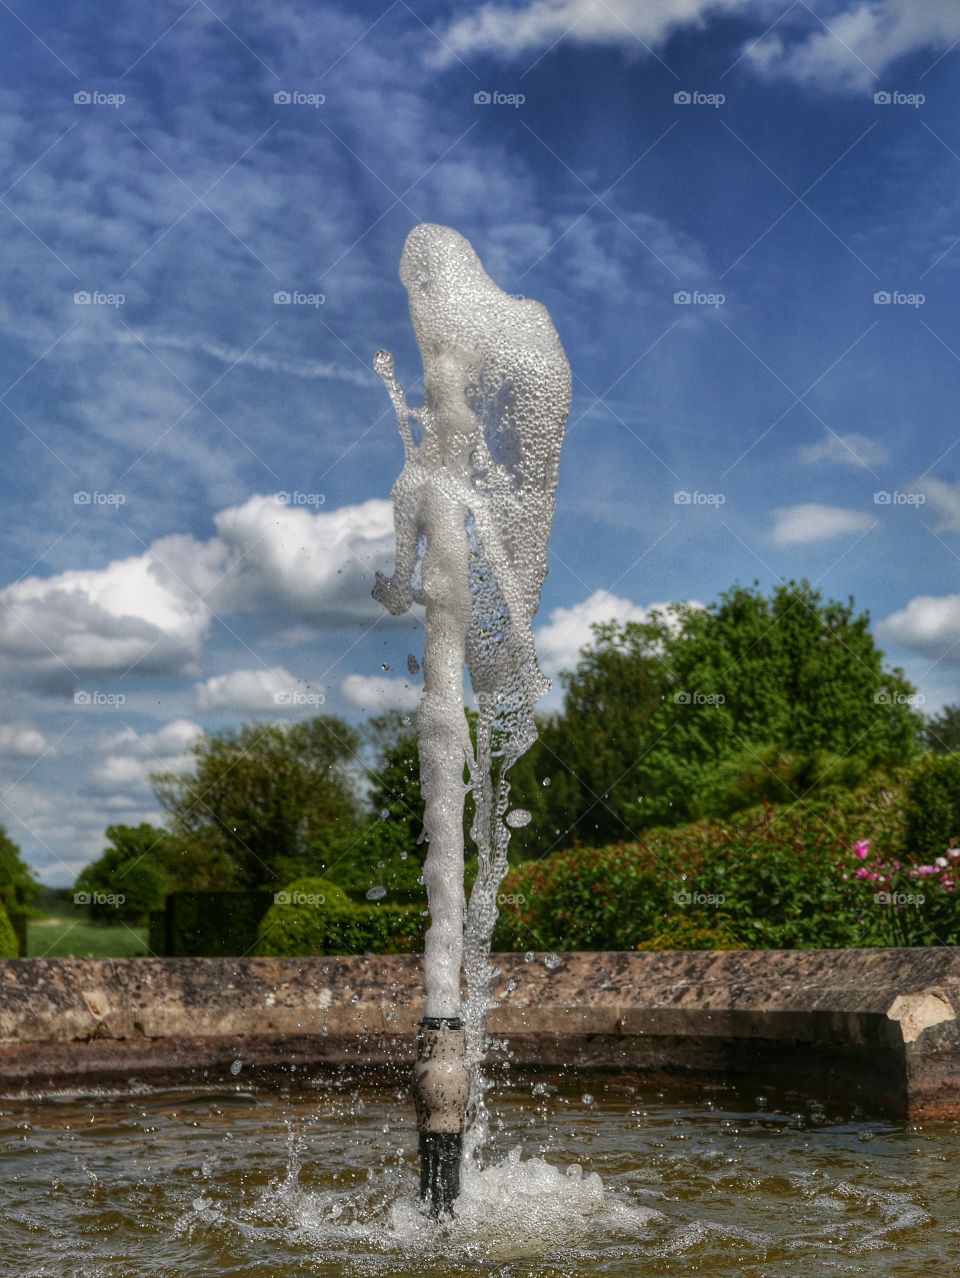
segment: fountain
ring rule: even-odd
[[[425,605],[424,685],[418,723],[425,837],[429,845],[423,871],[431,922],[425,940],[426,1007],[420,1027],[414,1089],[420,1135],[421,1195],[436,1216],[448,1214],[459,1191],[465,1125],[470,1133],[466,1157],[481,1147],[486,1127],[484,1057],[485,1015],[493,972],[489,959],[499,886],[506,872],[510,827],[529,818],[518,810],[509,814],[509,768],[536,738],[533,707],[549,686],[537,663],[531,628],[546,571],[546,547],[553,516],[560,449],[570,402],[570,369],[550,318],[542,304],[506,294],[489,278],[468,240],[450,228],[424,223],[409,232],[400,266],[424,370],[424,404],[412,409],[396,377],[390,352],[378,351],[374,362],[396,412],[406,460],[393,490],[396,537],[396,570],[389,579],[378,573],[373,596],[395,615],[418,603]],[[464,803],[469,791],[475,808],[470,832],[478,853],[478,872],[467,906],[464,887]],[[479,709],[474,748],[465,713],[463,667],[467,666]],[[461,1004],[461,968],[467,979],[467,999]]]

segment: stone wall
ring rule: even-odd
[[[494,957],[500,972],[488,1026],[501,1058],[525,1068],[642,1071],[675,1078],[737,1078],[853,1093],[869,1108],[915,1117],[960,1117],[960,949],[714,953],[598,953]],[[303,959],[20,959],[0,962],[0,1090],[10,1092],[114,1083],[157,1083],[189,1078],[213,1082],[232,1081],[239,1061],[245,1080],[348,1064],[407,1072],[422,1002],[422,961],[400,955]]]

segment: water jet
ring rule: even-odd
[[[466,1156],[481,1148],[486,1124],[482,1068],[487,1007],[493,970],[489,962],[498,888],[506,872],[510,837],[508,768],[536,739],[533,706],[550,686],[537,664],[531,628],[546,571],[546,545],[552,521],[560,450],[570,402],[570,369],[549,315],[540,303],[507,295],[490,279],[468,240],[450,228],[422,223],[409,232],[399,273],[408,293],[412,323],[423,361],[424,403],[412,409],[397,378],[390,352],[380,350],[373,361],[393,404],[404,449],[404,465],[393,489],[396,547],[395,571],[389,579],[378,573],[373,596],[396,616],[415,603],[425,605],[424,683],[418,725],[426,852],[423,874],[431,922],[425,938],[426,1018],[421,1022],[414,1085],[420,1134],[421,1192],[435,1216],[449,1211],[457,1195],[465,1120],[473,1133]],[[478,852],[478,873],[467,906],[464,888],[464,802],[469,790],[475,811],[470,833]],[[467,666],[479,711],[474,749],[465,714],[463,668]],[[461,968],[466,976],[467,999],[461,1004]]]

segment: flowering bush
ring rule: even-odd
[[[956,846],[942,847],[933,858],[918,858],[908,850],[906,817],[910,772],[878,778],[862,788],[780,806],[765,804],[724,821],[700,821],[677,828],[652,830],[641,841],[600,848],[578,848],[517,866],[503,885],[504,897],[516,903],[501,910],[496,941],[501,949],[570,949],[703,948],[710,934],[723,933],[727,943],[752,948],[842,948],[858,946],[960,944],[960,852]]]

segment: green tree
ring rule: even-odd
[[[33,872],[23,860],[19,848],[0,826],[0,904],[10,911],[17,912],[29,910],[33,904],[36,896],[37,884]]]
[[[925,723],[923,731],[924,742],[927,749],[934,753],[940,754],[960,751],[960,705],[945,706],[939,715],[930,717]]]
[[[360,742],[357,732],[336,717],[320,716],[293,726],[252,724],[200,738],[194,747],[194,772],[153,776],[156,796],[170,818],[173,835],[194,850],[193,865],[200,851],[231,871],[230,885],[240,889],[279,886],[299,876],[317,871],[316,846],[347,834],[356,826],[360,808],[355,795],[355,762]]]
[[[19,946],[17,938],[4,906],[0,903],[0,959],[18,958],[19,954]]]
[[[596,627],[596,640],[569,678],[563,730],[570,734],[569,759],[576,759],[564,800],[564,821],[572,805],[587,815],[572,826],[581,841],[596,844],[621,836],[615,822],[630,830],[727,812],[766,796],[755,775],[770,772],[774,796],[789,799],[828,783],[855,784],[869,767],[905,763],[918,752],[921,720],[913,707],[913,690],[899,669],[887,669],[870,632],[868,614],[855,612],[853,603],[827,602],[804,581],[779,584],[768,598],[756,588],[734,587],[706,610],[676,604],[647,621]],[[625,724],[621,705],[625,669],[636,671],[635,717]],[[601,706],[579,744],[580,724],[593,703]],[[590,756],[610,767],[609,780],[589,770]],[[615,726],[607,733],[606,715]]]
[[[169,887],[167,856],[170,839],[166,831],[144,823],[136,827],[114,825],[106,828],[108,845],[99,858],[83,869],[76,879],[74,891],[81,904],[86,904],[92,919],[102,922],[143,922],[150,912],[161,907]]]

